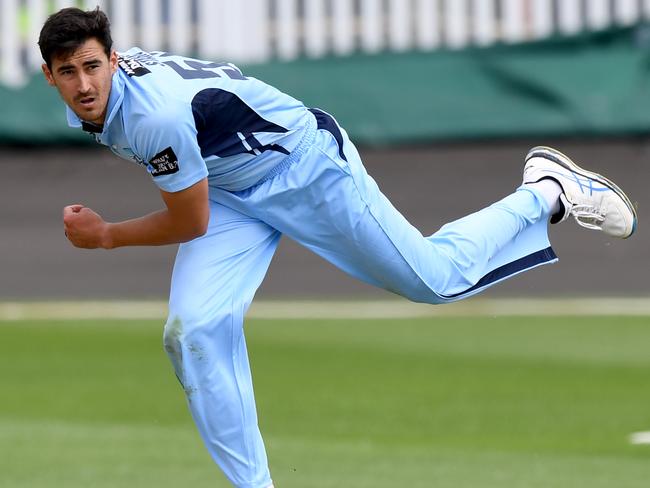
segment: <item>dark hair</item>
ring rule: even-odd
[[[110,23],[105,13],[98,8],[87,12],[77,8],[65,8],[49,16],[41,30],[38,42],[43,59],[51,70],[52,57],[65,57],[71,54],[90,38],[95,38],[101,43],[107,56],[111,56],[112,40],[110,32]]]

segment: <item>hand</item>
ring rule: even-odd
[[[89,208],[77,204],[66,206],[63,210],[63,219],[65,235],[68,239],[75,247],[89,249],[102,248],[109,249],[111,246],[107,223],[99,215]]]

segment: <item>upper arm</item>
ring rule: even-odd
[[[203,178],[198,182],[187,188],[176,192],[168,192],[160,189],[162,198],[174,223],[178,226],[197,236],[202,235],[206,232],[209,220],[209,210],[208,187],[207,178]]]
[[[133,148],[145,164],[154,182],[161,191],[172,193],[186,189],[207,177],[208,173],[206,165],[200,151],[196,137],[196,130],[190,106],[181,105],[171,106],[159,111],[142,117],[133,127]]]

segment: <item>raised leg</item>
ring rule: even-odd
[[[243,192],[231,193],[214,189],[211,196],[223,204],[259,218],[307,247],[353,276],[418,302],[445,303],[472,295],[512,275],[557,260],[547,238],[547,226],[550,210],[543,197],[532,188],[524,187],[489,207],[445,226],[431,236],[425,237],[394,208],[364,169],[357,151],[340,128],[332,122],[327,129],[318,130],[314,147],[301,159],[287,170],[255,188]]]

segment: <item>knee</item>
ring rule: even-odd
[[[177,359],[180,361],[184,349],[190,348],[192,343],[196,341],[194,337],[201,326],[203,320],[200,314],[187,310],[171,309],[163,333],[163,344],[166,351],[172,360]]]
[[[195,381],[193,371],[200,369],[207,357],[207,345],[199,332],[200,328],[200,323],[197,318],[191,314],[170,313],[163,332],[163,347],[174,369],[175,374],[188,395],[196,391]]]
[[[184,383],[183,352],[183,324],[180,318],[175,316],[169,316],[165,325],[163,333],[163,346],[167,355],[173,366],[175,373],[182,385]]]
[[[232,374],[232,359],[234,352],[233,347],[241,342],[237,336],[243,334],[243,327],[234,327],[234,319],[232,311],[222,311],[212,314],[208,317],[198,314],[194,311],[184,313],[177,310],[172,309],[164,328],[163,337],[163,344],[165,351],[188,398],[192,398],[196,392],[210,389],[210,385],[224,377]]]
[[[180,317],[170,315],[165,324],[163,334],[163,344],[167,353],[171,356],[181,356],[181,344],[183,329],[183,325]]]
[[[216,354],[220,352],[225,348],[231,347],[233,336],[239,334],[243,326],[243,316],[235,312],[232,307],[214,307],[217,309],[203,310],[199,307],[171,305],[170,310],[163,334],[163,344],[166,352],[174,363],[193,358],[200,359],[205,357],[204,351],[210,350]]]
[[[178,372],[183,361],[188,359],[187,355],[183,353],[191,348],[191,344],[197,341],[194,338],[196,331],[201,328],[205,314],[190,301],[175,302],[171,302],[168,318],[165,325],[163,333],[163,344],[166,352]]]

